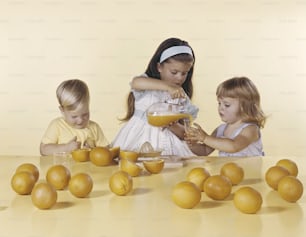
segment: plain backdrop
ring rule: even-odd
[[[266,155],[285,155],[301,156],[306,154],[305,136],[306,132],[306,96],[304,92],[306,85],[306,1],[230,0],[203,1],[199,0],[116,0],[112,1],[100,0],[0,0],[0,137],[0,155],[39,155],[40,140],[50,121],[60,115],[55,94],[56,87],[64,80],[78,78],[87,82],[91,95],[91,119],[99,123],[110,143],[122,125],[118,119],[124,115],[126,110],[126,99],[130,88],[129,83],[133,76],[143,73],[151,57],[159,44],[168,37],[178,37],[188,41],[193,48],[196,56],[194,79],[194,95],[193,102],[201,109],[196,121],[210,133],[221,122],[217,112],[217,104],[215,94],[216,87],[222,81],[235,76],[246,76],[253,80],[261,94],[263,109],[269,117],[262,133]]]

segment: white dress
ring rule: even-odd
[[[231,136],[228,138],[233,139],[240,134],[243,129],[248,126],[255,126],[258,128],[259,138],[258,140],[252,143],[241,151],[234,153],[229,153],[221,151],[219,151],[219,156],[235,156],[239,157],[246,156],[264,156],[263,147],[261,136],[261,134],[259,128],[256,124],[248,123],[242,123],[242,125],[235,130],[231,135]],[[224,130],[226,129],[227,125],[228,124],[222,124],[217,128],[217,132],[216,137],[219,137],[223,138],[224,136]]]
[[[132,150],[139,151],[142,144],[149,141],[155,150],[162,150],[162,155],[174,155],[184,157],[195,155],[189,148],[185,141],[181,140],[167,128],[156,127],[148,124],[146,113],[147,110],[152,104],[165,101],[175,103],[175,100],[171,99],[169,93],[165,91],[158,91],[152,90],[140,91],[132,90],[135,98],[135,110],[134,114],[126,124],[121,129],[111,144],[114,146],[120,146],[120,149],[125,150]],[[192,105],[190,100],[187,96],[185,103],[185,111],[192,115],[193,119],[197,117],[198,109],[196,106]]]

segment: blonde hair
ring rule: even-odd
[[[90,100],[88,85],[87,87],[86,83],[80,80],[76,79],[70,79],[72,80],[67,80],[62,82],[58,87],[56,91],[57,98],[60,105],[63,109],[70,111],[72,111],[76,109],[80,106],[87,105],[89,104],[89,98]]]
[[[220,84],[217,88],[216,94],[218,98],[226,97],[235,98],[239,99],[240,107],[240,114],[243,122],[249,122],[257,124],[259,127],[263,128],[266,121],[266,116],[262,110],[260,104],[260,95],[255,85],[249,78],[245,77],[235,77],[225,81]]]

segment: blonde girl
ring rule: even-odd
[[[218,86],[216,93],[218,104],[218,111],[221,119],[224,123],[215,129],[211,135],[208,135],[199,125],[195,123],[195,127],[192,127],[187,130],[185,139],[187,140],[192,151],[198,155],[208,155],[214,151],[215,149],[219,151],[219,156],[262,156],[264,155],[260,129],[264,127],[266,117],[260,106],[260,95],[256,87],[252,81],[245,77],[235,77],[225,81]]]

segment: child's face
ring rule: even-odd
[[[71,126],[78,129],[82,129],[86,127],[88,124],[90,115],[89,110],[89,106],[80,106],[80,107],[73,111],[70,111],[63,109],[61,106],[60,109],[66,122]]]
[[[188,63],[189,62],[182,62],[171,59],[170,58],[167,62],[163,63],[162,64],[158,63],[157,67],[160,74],[161,80],[163,80],[179,86],[180,86],[184,83],[191,68],[193,64],[192,62]]]
[[[240,114],[240,104],[238,99],[237,98],[223,97],[222,98],[218,98],[218,111],[222,121],[228,123],[234,123],[240,120],[241,118],[239,114]]]

